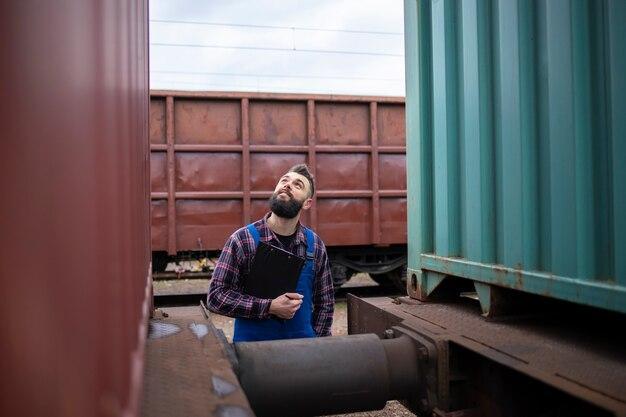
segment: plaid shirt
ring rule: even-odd
[[[247,228],[243,227],[232,234],[226,243],[213,272],[207,298],[207,305],[210,310],[216,313],[232,317],[263,319],[269,318],[269,308],[272,300],[253,297],[242,293],[243,279],[249,272],[255,249],[253,238]],[[312,322],[313,328],[317,336],[330,336],[334,307],[334,288],[328,258],[325,247],[321,239],[314,232],[314,264],[313,311]],[[253,224],[260,233],[260,241],[267,242],[287,250],[302,257],[306,257],[306,237],[303,229],[298,223],[296,235],[289,247],[284,247],[274,233],[268,226],[266,221],[270,213]]]

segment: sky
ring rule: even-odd
[[[403,4],[401,0],[170,0],[150,0],[150,73],[152,89],[180,90],[274,92],[392,96],[404,96],[404,65]]]

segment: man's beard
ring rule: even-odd
[[[269,201],[270,210],[279,217],[290,219],[292,219],[296,217],[302,208],[303,202],[299,201],[291,195],[289,200],[284,201],[277,198],[280,191],[272,194]]]

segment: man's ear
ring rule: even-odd
[[[312,205],[313,200],[311,198],[307,198],[304,202],[302,207],[304,210],[308,210]]]

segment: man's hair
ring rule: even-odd
[[[310,193],[309,197],[313,197],[315,190],[315,186],[314,179],[312,175],[309,170],[308,166],[305,164],[298,164],[291,167],[287,172],[293,172],[301,175],[305,177],[308,181],[310,185]]]

